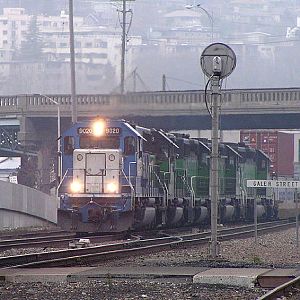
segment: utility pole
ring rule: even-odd
[[[129,31],[131,25],[132,19],[133,14],[131,9],[127,10],[127,1],[136,1],[134,0],[110,0],[113,1],[122,1],[122,8],[121,10],[117,9],[118,13],[122,13],[122,18],[118,18],[120,19],[120,25],[122,29],[122,33],[121,54],[121,72],[120,76],[121,80],[120,85],[120,93],[124,95],[125,89],[125,63],[126,65],[125,59],[126,53],[127,35]],[[128,24],[127,23],[127,13],[131,13],[131,18]]]
[[[135,68],[133,72],[133,91],[136,92],[136,88],[137,78],[137,68]]]
[[[73,0],[69,0],[69,17],[70,45],[70,59],[71,79],[71,91],[72,111],[72,122],[73,124],[77,122],[77,104],[76,89],[76,85],[75,64],[75,55],[74,38],[74,34],[73,13]]]
[[[162,91],[166,91],[166,76],[167,75],[163,74],[162,79]]]
[[[126,43],[127,38],[126,35],[126,13],[127,15],[126,6],[126,0],[123,0],[122,17],[122,41],[121,60],[121,94],[124,94],[125,88],[125,61]]]
[[[299,247],[299,205],[298,203],[299,199],[297,189],[295,189],[294,192],[294,200],[296,203],[296,245],[298,249]]]

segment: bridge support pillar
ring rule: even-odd
[[[55,122],[49,122],[45,123],[44,121],[36,120],[27,117],[23,115],[19,117],[20,125],[20,130],[18,134],[18,139],[20,143],[24,146],[26,150],[32,150],[37,151],[37,155],[38,181],[38,185],[40,190],[46,193],[49,193],[51,188],[51,181],[53,181],[50,175],[54,165],[57,152],[57,134],[55,130],[53,130],[55,127]]]
[[[18,118],[20,122],[20,130],[18,134],[18,141],[26,148],[35,148],[38,140],[36,130],[32,120],[29,118],[25,116],[20,116]]]
[[[51,186],[51,182],[53,178],[51,178],[51,174],[53,170],[53,167],[55,158],[56,150],[55,143],[52,141],[48,139],[48,140],[39,141],[41,142],[38,152],[38,168],[39,172],[40,190],[44,192],[49,194],[50,192]]]

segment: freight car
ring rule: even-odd
[[[209,222],[210,216],[209,178],[211,143],[208,139],[192,139],[188,135],[167,133],[161,130],[144,128],[125,121],[96,119],[92,121],[84,121],[75,124],[62,135],[60,165],[61,180],[59,185],[60,205],[58,213],[59,224],[65,229],[88,232],[124,231],[129,229],[171,227],[203,224]],[[259,219],[271,219],[276,217],[276,206],[268,189],[263,188],[252,191],[245,189],[245,180],[250,179],[269,179],[269,159],[262,151],[251,148],[243,144],[221,143],[219,165],[219,222],[229,222],[253,219],[253,204],[257,201]]]

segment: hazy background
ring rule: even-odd
[[[129,91],[133,90],[135,81],[136,90],[162,90],[162,75],[165,74],[167,79],[167,90],[203,89],[205,81],[199,65],[199,58],[204,48],[211,43],[212,19],[214,32],[214,42],[222,42],[228,44],[237,54],[237,68],[222,87],[231,88],[299,87],[300,82],[300,48],[299,27],[297,27],[297,18],[300,14],[300,1],[292,0],[279,1],[272,0],[225,1],[219,0],[209,1],[201,0],[201,8],[197,7],[198,1],[176,0],[135,0],[127,3],[128,9],[132,10],[132,20],[128,33],[126,89]],[[54,58],[50,61],[43,53],[45,35],[28,28],[22,47],[11,49],[12,57],[0,57],[0,93],[5,94],[33,93],[35,92],[53,94],[70,92],[68,57],[64,62]],[[119,63],[121,58],[115,55],[108,64],[96,63],[92,60],[77,65],[77,93],[108,93],[118,90],[120,79]],[[99,38],[108,32],[121,42],[120,14],[116,11],[121,8],[121,1],[81,0],[74,0],[75,15],[84,18],[85,26],[93,26],[95,33],[99,27]],[[33,19],[40,15],[49,16],[59,16],[63,10],[68,13],[68,0],[0,0],[0,15],[4,7],[23,7]],[[120,47],[116,44],[108,53],[114,51],[120,55]],[[52,71],[53,65],[60,74],[59,78]],[[29,55],[40,48],[40,54]],[[31,43],[27,43],[30,37],[35,37]],[[187,4],[195,8],[186,9]],[[66,30],[60,34],[66,34]]]

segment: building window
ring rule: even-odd
[[[56,48],[56,43],[54,42],[47,42],[49,43],[45,43],[45,48]]]
[[[108,47],[108,43],[106,42],[99,42],[97,45],[98,47],[103,48],[107,48]]]
[[[85,47],[88,48],[92,48],[93,46],[94,45],[90,42],[89,42],[85,44]]]
[[[7,35],[8,33],[8,31],[6,29],[4,32],[3,30],[3,35]]]
[[[107,54],[105,53],[100,53],[99,56],[99,58],[107,58]]]
[[[69,47],[68,46],[68,44],[66,43],[60,43],[60,47],[63,48]]]

